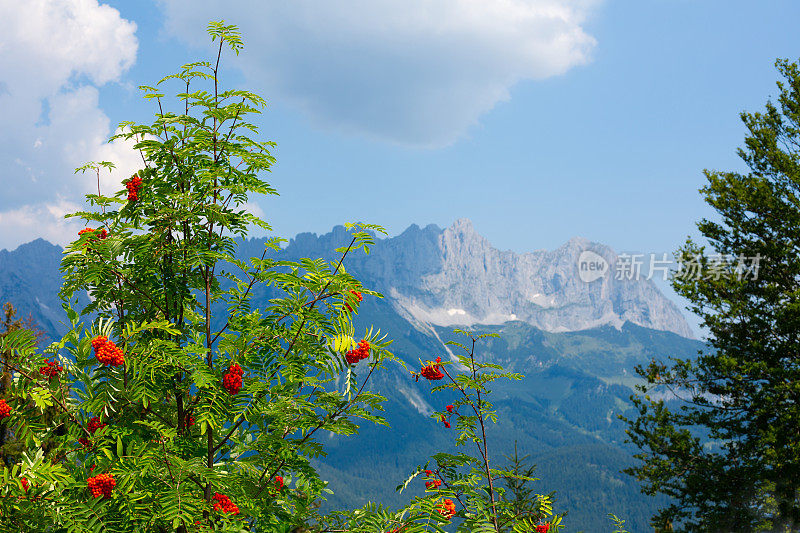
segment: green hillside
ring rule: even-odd
[[[626,324],[619,330],[609,327],[570,333],[545,333],[520,322],[473,328],[477,332],[497,332],[501,337],[488,339],[478,351],[479,357],[502,364],[508,369],[525,374],[523,381],[498,383],[492,397],[501,417],[498,425],[489,429],[495,446],[494,459],[503,462],[503,455],[513,452],[514,444],[536,464],[542,492],[556,491],[557,509],[570,511],[567,522],[571,531],[607,531],[607,513],[612,512],[625,518],[631,532],[652,530],[647,523],[660,501],[641,494],[637,482],[619,471],[632,463],[632,449],[625,444],[624,428],[616,416],[628,410],[634,366],[656,357],[693,357],[704,344],[672,334]],[[426,384],[417,384],[399,366],[395,373],[376,382],[376,389],[388,398],[386,415],[391,427],[365,427],[356,438],[330,439],[329,455],[321,461],[320,467],[335,493],[326,504],[332,508],[350,506],[372,500],[399,506],[423,487],[409,487],[410,491],[399,496],[394,489],[419,465],[424,464],[430,454],[451,446],[451,436],[442,425],[420,413],[407,398],[412,390],[437,410],[453,399],[431,394]],[[360,322],[374,324],[395,338],[394,351],[413,369],[419,360],[447,354],[442,342],[456,338],[451,329],[436,327],[427,333],[415,328],[395,312],[387,302],[371,300],[361,309]]]

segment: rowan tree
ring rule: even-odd
[[[87,195],[88,209],[69,215],[86,221],[86,226],[66,248],[61,267],[65,281],[61,292],[70,327],[66,335],[39,352],[32,331],[19,328],[0,338],[0,352],[6,353],[11,379],[0,404],[0,417],[13,426],[22,451],[0,476],[0,524],[2,531],[103,532],[331,532],[410,533],[436,531],[554,532],[562,528],[549,497],[521,489],[531,478],[523,472],[493,469],[484,426],[497,416],[486,397],[495,379],[520,377],[475,357],[474,344],[453,361],[426,363],[414,376],[449,380],[433,390],[448,390],[460,396],[438,416],[446,429],[454,420],[456,445],[472,445],[479,455],[437,453],[429,492],[395,512],[378,504],[322,515],[319,508],[328,487],[311,462],[325,454],[321,434],[352,435],[362,422],[381,423],[382,397],[367,388],[370,377],[395,358],[387,349],[389,342],[373,327],[357,335],[352,319],[364,297],[379,297],[346,271],[349,256],[369,249],[382,227],[348,223],[352,238],[335,259],[279,260],[280,239],[266,240],[264,254],[246,261],[236,257],[237,242],[253,228],[270,228],[246,209],[251,196],[276,193],[261,177],[272,167],[271,142],[258,141],[255,119],[266,101],[249,91],[222,88],[219,65],[224,51],[239,52],[243,45],[236,27],[214,21],[207,29],[216,46],[213,60],[189,63],[154,86],[141,87],[158,111],[152,124],[124,123],[114,139],[131,140],[143,163],[118,192],[100,190],[100,173],[114,166],[108,162],[90,163],[77,170],[96,173],[98,193]],[[269,286],[274,298],[253,302],[255,285]],[[170,83],[179,86],[175,100],[165,96]],[[88,292],[91,304],[80,309],[78,296]],[[404,485],[426,472],[418,468]]]
[[[370,375],[390,357],[385,341],[369,331],[357,337],[350,317],[359,307],[352,291],[375,296],[344,270],[347,256],[369,247],[379,226],[351,226],[352,240],[335,263],[320,260],[280,261],[269,258],[280,242],[267,240],[263,256],[244,261],[235,258],[236,242],[253,227],[270,228],[244,207],[250,196],[276,192],[261,177],[273,164],[272,143],[252,138],[259,131],[253,121],[266,101],[249,91],[223,88],[219,71],[223,51],[238,53],[243,44],[235,27],[211,22],[208,33],[217,44],[214,60],[188,64],[155,85],[141,88],[158,111],[152,124],[123,123],[115,138],[130,140],[141,155],[142,168],[124,182],[126,189],[87,195],[89,209],[73,214],[88,225],[64,251],[62,294],[72,329],[36,358],[31,335],[22,329],[6,336],[1,349],[19,357],[11,368],[16,377],[8,389],[8,420],[28,449],[19,462],[5,471],[0,510],[4,526],[27,531],[54,527],[69,531],[191,531],[212,528],[219,531],[287,531],[306,524],[326,485],[309,462],[323,452],[318,438],[322,433],[353,434],[358,420],[378,422],[381,398],[364,387]],[[254,307],[250,291],[256,283],[272,286],[280,296]],[[37,371],[52,355],[63,369],[62,379],[50,379]],[[362,339],[368,361],[352,366],[344,357]],[[114,165],[101,161],[78,169],[102,172]],[[80,310],[75,295],[88,292],[92,303]],[[162,91],[171,84],[179,86],[175,100]],[[58,410],[53,420],[42,416],[45,409]]]

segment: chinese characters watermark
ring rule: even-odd
[[[618,255],[612,266],[602,255],[586,249],[579,255],[577,267],[580,279],[588,283],[613,273],[614,279],[627,281],[660,279],[666,281],[672,277],[688,280],[734,278],[738,281],[757,280],[762,257],[759,253],[754,256],[723,254],[687,256],[677,258],[666,253],[634,254],[623,253]]]

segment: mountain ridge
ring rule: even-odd
[[[478,324],[501,324],[507,321],[521,320],[546,331],[578,331],[608,324],[619,328],[627,321],[648,328],[673,332],[687,338],[696,338],[694,333],[678,307],[664,295],[650,279],[617,279],[609,267],[619,261],[620,256],[609,246],[580,237],[573,237],[557,249],[520,253],[499,250],[477,232],[469,219],[458,219],[450,227],[443,229],[431,224],[422,229],[414,223],[397,236],[377,240],[369,257],[348,258],[346,266],[366,284],[370,284],[390,298],[402,314],[412,321],[443,326],[470,326]],[[333,258],[332,249],[349,244],[348,234],[342,225],[325,234],[299,233],[281,252],[294,259],[305,256]],[[590,282],[582,280],[578,268],[581,252],[590,251],[603,259],[608,269],[602,277]]]
[[[695,338],[694,333],[676,305],[665,296],[650,279],[617,279],[610,270],[620,257],[608,246],[580,237],[573,237],[556,249],[519,253],[499,250],[478,233],[469,219],[463,218],[443,229],[432,223],[422,228],[414,223],[396,236],[377,239],[371,253],[348,257],[345,266],[368,286],[383,293],[402,316],[419,327],[493,325],[520,320],[544,331],[557,332],[579,331],[605,325],[621,328],[626,321],[647,328],[676,333],[687,338]],[[0,272],[5,272],[6,279],[0,282],[0,299],[16,301],[21,310],[43,318],[48,329],[55,331],[61,303],[52,297],[60,287],[58,264],[63,249],[42,239],[37,239],[12,251],[0,250]],[[286,258],[321,257],[334,260],[335,248],[348,245],[351,236],[343,226],[335,226],[330,232],[320,235],[307,232],[297,234],[278,254]],[[598,279],[584,282],[578,269],[581,253],[592,253],[596,260],[606,263],[607,271]],[[264,238],[250,238],[240,242],[238,257],[261,256]],[[45,280],[47,299],[31,297],[33,293],[44,292],[31,285],[35,280]]]

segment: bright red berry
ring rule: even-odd
[[[93,434],[99,429],[106,426],[107,424],[102,422],[100,418],[95,416],[90,419],[87,424],[87,428],[89,432]]]
[[[440,369],[440,365],[436,364],[431,364],[422,367],[420,371],[420,375],[431,381],[436,380],[441,380],[444,376]],[[437,357],[436,363],[441,363],[441,357]]]
[[[357,301],[360,302],[363,300],[363,296],[361,293],[354,290],[350,290],[349,292],[354,295]],[[346,303],[345,302],[345,307],[347,308],[349,312],[353,311],[350,305]]]
[[[454,409],[454,406],[452,405],[448,405],[447,404],[446,409],[449,413],[452,413]]]
[[[356,348],[346,353],[345,358],[349,364],[355,364],[364,359],[369,357],[370,344],[364,339],[362,339]]]
[[[444,414],[441,415],[441,420],[446,428],[450,428],[451,426],[449,422],[446,418]]]
[[[88,227],[79,231],[78,234],[79,237],[84,234],[90,233],[95,234],[89,239],[92,240],[95,238],[99,238],[101,240],[108,238],[108,231],[104,228],[97,230],[93,228]],[[84,244],[85,247],[88,246],[88,242]]]
[[[239,514],[239,508],[232,502],[228,496],[219,493],[215,493],[214,497],[212,498],[215,502],[213,506],[213,511],[221,511],[225,513],[229,513],[235,515]]]
[[[128,191],[128,197],[127,197],[129,201],[137,201],[139,192],[141,188],[142,182],[141,178],[135,175],[130,178],[126,183],[126,187]]]
[[[112,490],[116,484],[113,474],[108,473],[106,474],[101,474],[87,479],[87,485],[91,493],[94,498],[102,497],[106,499],[110,498]]]
[[[536,528],[536,532],[539,533],[547,533],[549,530],[550,523],[544,523],[546,524],[537,525]]]
[[[107,424],[102,422],[99,417],[95,416],[90,419],[87,423],[87,429],[92,435],[99,429],[103,427],[107,426]],[[78,441],[83,447],[88,448],[92,446],[92,444],[90,440],[84,436],[79,438]],[[93,465],[92,469],[95,467]]]
[[[445,499],[442,503],[438,510],[445,518],[449,520],[455,513],[455,506],[454,502],[450,499]]]
[[[10,415],[12,411],[12,407],[7,404],[5,399],[0,399],[0,419],[7,418],[5,417],[11,416]]]
[[[29,483],[26,477],[21,477],[20,482],[21,480],[21,486],[22,484],[24,490],[27,492],[29,487]]]
[[[104,239],[107,238],[108,234],[107,230],[103,228],[99,230],[89,227],[86,228],[78,232],[78,236],[80,236],[84,234],[91,233],[93,234],[98,231],[101,232],[97,235],[100,239]]]
[[[124,365],[124,355],[122,350],[104,336],[96,336],[91,342],[95,352],[95,356],[100,363],[106,366],[119,366]]]
[[[223,387],[229,394],[234,395],[240,391],[242,387],[242,380],[243,372],[241,368],[238,364],[233,364],[223,376]]]
[[[62,365],[58,365],[58,361],[55,359],[51,361],[46,360],[46,366],[39,367],[39,373],[44,376],[50,378],[58,375],[63,369]]]

